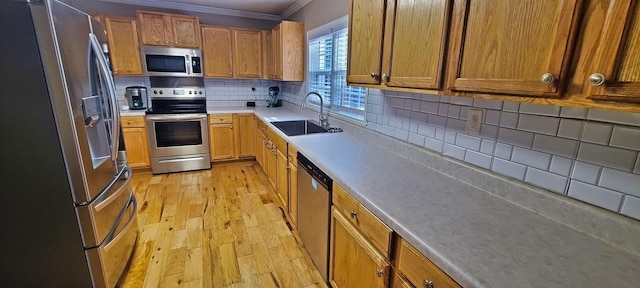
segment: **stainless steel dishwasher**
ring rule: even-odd
[[[332,179],[328,176],[304,156],[300,153],[297,154],[298,164],[298,188],[297,217],[298,233],[305,247],[326,283],[328,277],[329,251],[329,232],[331,197],[332,197]]]

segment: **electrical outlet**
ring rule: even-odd
[[[470,109],[468,113],[467,121],[466,126],[466,131],[470,133],[478,133],[480,132],[483,116],[483,110],[474,109]]]

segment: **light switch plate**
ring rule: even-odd
[[[466,126],[466,131],[470,133],[478,133],[480,132],[483,116],[483,114],[484,110],[474,109],[469,109],[468,114]]]

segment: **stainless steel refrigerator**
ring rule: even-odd
[[[136,202],[130,183],[131,171],[127,164],[113,79],[109,66],[107,39],[104,27],[90,16],[58,1],[3,1],[0,5],[0,201],[1,236],[0,247],[0,284],[5,287],[114,287],[121,276],[131,256],[137,237]]]

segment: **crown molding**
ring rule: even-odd
[[[217,8],[206,6],[190,4],[181,4],[155,0],[99,0],[105,2],[112,2],[133,5],[147,6],[151,7],[171,9],[194,12],[206,13],[220,15],[250,18],[277,21],[281,21],[282,19],[280,15],[268,14],[229,9]],[[284,11],[286,12],[292,10],[290,15],[294,13],[312,0],[300,0]],[[291,7],[297,6],[301,2],[307,2],[293,11]]]
[[[298,11],[311,2],[313,0],[298,0],[281,14],[279,15],[281,19],[286,19],[297,12]]]

